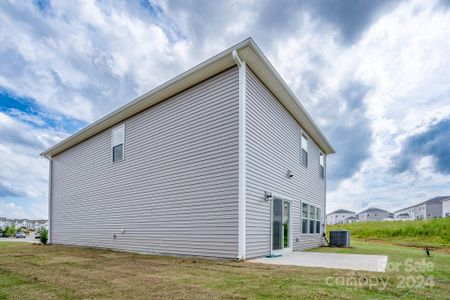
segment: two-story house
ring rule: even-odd
[[[411,206],[404,208],[394,212],[395,219],[402,220],[400,219],[413,220],[423,220],[428,219],[439,218],[443,216],[443,201],[450,199],[450,196],[438,196]]]
[[[358,220],[359,222],[378,221],[382,221],[390,219],[394,219],[391,217],[393,217],[392,213],[389,212],[385,210],[377,208],[369,208],[367,209],[362,211],[357,214]]]
[[[49,225],[50,243],[89,246],[151,253],[244,259],[322,246],[326,204],[326,159],[334,150],[311,116],[273,67],[252,39],[247,39],[182,74],[111,113],[42,153],[50,161]]]
[[[343,209],[339,209],[337,210],[332,212],[327,215],[327,224],[331,225],[338,224],[342,224],[353,223],[357,221],[357,219],[355,216],[355,212]]]

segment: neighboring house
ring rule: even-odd
[[[15,221],[10,219],[5,218],[1,218],[3,219],[0,222],[0,227],[4,228],[10,226],[15,225]]]
[[[450,196],[439,196],[419,203],[394,212],[395,219],[412,220],[430,219],[435,218],[439,218],[443,216],[443,201],[450,199]]]
[[[15,226],[17,229],[24,228],[30,228],[30,225],[28,220],[24,219],[16,219],[15,222]]]
[[[392,213],[388,213],[388,216],[382,220],[385,221],[392,221],[396,220],[394,218],[394,214]]]
[[[358,222],[358,218],[355,216],[351,216],[347,218],[346,218],[344,222],[345,224],[349,224]]]
[[[40,229],[49,227],[48,226],[48,221],[46,220],[38,220],[18,219],[9,219],[1,217],[0,218],[0,228],[4,228],[8,226],[14,226],[18,229],[25,227],[25,228],[30,229],[35,229],[35,231],[38,227]]]
[[[412,216],[411,214],[406,212],[404,212],[397,214],[395,212],[395,216],[394,219],[397,220],[414,220],[413,214]]]
[[[324,135],[298,100],[253,41],[247,39],[136,99],[42,153],[50,162],[49,225],[50,243],[90,246],[151,253],[245,259],[264,256],[270,253],[306,249],[322,245],[326,204],[326,156],[335,152]]]
[[[43,229],[47,229],[48,225],[48,221],[46,220],[35,220],[33,225],[33,229],[36,231],[42,230]]]
[[[450,198],[447,199],[442,201],[442,216],[445,217],[450,217]]]
[[[2,229],[8,226],[7,223],[7,219],[5,218],[0,217],[0,229]]]
[[[382,221],[390,217],[391,213],[385,210],[377,208],[369,208],[357,214],[358,220],[359,222],[378,221]]]
[[[355,215],[355,212],[343,209],[339,209],[337,210],[332,212],[327,215],[327,224],[329,225],[338,224],[342,224],[346,223],[347,218],[356,216]]]

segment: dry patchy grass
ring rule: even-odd
[[[385,299],[399,297],[405,295],[409,298],[442,298],[450,294],[450,256],[446,254],[438,254],[438,269],[433,271],[436,283],[433,289],[403,289],[397,287],[398,281],[395,277],[401,273],[375,273],[325,269],[267,265],[219,260],[209,260],[194,258],[181,258],[146,255],[77,247],[67,247],[54,245],[41,246],[22,243],[0,242],[0,299],[300,299],[322,299],[326,297],[342,299]],[[360,279],[374,277],[390,278],[388,287],[383,291],[366,287],[331,286],[327,285],[325,279],[329,276]],[[409,257],[416,259],[422,256],[417,249],[406,249],[403,256],[402,250],[395,246],[377,246],[367,243],[357,243],[355,247],[349,251],[364,253],[383,252],[387,254],[391,253],[394,261]],[[338,251],[340,250],[325,249],[319,251]]]

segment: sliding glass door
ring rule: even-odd
[[[274,197],[272,205],[272,250],[282,250],[291,248],[290,231],[290,217],[291,205],[289,201],[279,198]]]

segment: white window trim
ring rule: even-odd
[[[284,200],[290,203],[289,218],[289,247],[287,248],[282,249],[278,250],[274,250],[272,249],[273,245],[272,236],[273,238],[273,214],[272,210],[273,208],[273,204],[271,200],[270,202],[270,223],[271,221],[270,230],[270,248],[271,254],[279,254],[288,253],[293,251],[293,245],[294,241],[293,236],[293,218],[292,220],[293,214],[293,203],[294,203],[292,199],[282,194],[274,192],[271,192],[274,200],[276,198]]]
[[[111,130],[111,146],[110,151],[111,149],[111,162],[113,163],[117,163],[121,162],[125,160],[125,145],[126,135],[125,124],[121,124],[121,125],[114,127]],[[118,129],[122,129],[123,131],[123,152],[122,159],[117,161],[114,161],[114,151],[113,153],[114,145],[114,131]]]
[[[301,201],[300,206],[300,223],[302,227],[301,228],[300,233],[303,235],[308,235],[309,233],[309,204],[306,202],[305,201]],[[304,219],[303,212],[303,204],[306,204],[307,206],[307,217],[305,218]],[[303,232],[303,220],[306,219],[307,221],[306,232]]]
[[[323,209],[316,205],[310,204],[311,203],[305,201],[301,201],[300,204],[300,223],[302,227],[301,226],[300,234],[303,235],[320,235],[321,233],[322,232],[317,232],[316,233],[317,229],[316,221],[320,221],[320,223],[321,231],[324,222],[322,219]],[[308,208],[307,213],[307,219],[306,217],[307,223],[307,229],[305,234],[303,231],[303,219],[305,219],[303,216],[303,204],[306,204]],[[310,221],[313,220],[314,222],[314,233],[310,233]],[[312,220],[310,217],[310,207],[313,206],[314,208],[314,217]],[[319,219],[317,219],[317,209],[320,209]]]
[[[319,151],[319,176],[321,179],[325,179],[326,175],[325,160],[325,154],[321,151]],[[321,161],[321,157],[323,161],[323,166],[321,162]],[[322,171],[321,166],[323,169],[323,174]]]
[[[308,135],[303,131],[301,131],[300,136],[300,164],[306,168],[308,168],[308,159],[309,153],[308,149],[309,139]],[[302,141],[303,137],[305,138],[306,142],[306,148],[305,150],[307,154],[306,164],[303,160],[303,154],[302,156],[303,146]]]

